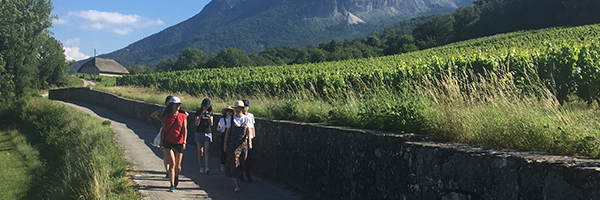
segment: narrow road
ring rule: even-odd
[[[140,186],[139,191],[144,195],[144,199],[212,199],[219,200],[224,199],[231,200],[242,199],[271,200],[301,199],[292,192],[255,177],[253,183],[241,182],[241,193],[235,193],[231,178],[227,178],[220,168],[220,164],[217,156],[211,156],[210,165],[211,175],[198,174],[199,168],[197,158],[197,149],[195,145],[191,145],[185,150],[183,160],[179,186],[174,193],[167,192],[169,185],[162,162],[162,150],[151,146],[151,142],[158,132],[156,128],[136,120],[123,117],[107,109],[80,102],[61,102],[67,105],[73,107],[101,120],[110,120],[112,129],[117,133],[116,140],[125,149],[124,156],[134,163],[133,170],[135,174],[134,181]]]

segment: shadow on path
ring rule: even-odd
[[[125,148],[125,156],[134,164],[133,171],[135,175],[134,179],[139,185],[139,191],[148,199],[225,199],[229,200],[242,199],[280,200],[301,198],[288,190],[257,178],[252,183],[244,182],[240,184],[242,191],[238,193],[233,192],[233,183],[231,178],[225,177],[225,173],[220,170],[220,164],[217,155],[211,155],[210,166],[211,171],[209,175],[199,174],[199,166],[197,158],[197,146],[189,145],[185,151],[182,163],[182,171],[180,177],[180,183],[175,193],[167,192],[169,184],[165,174],[162,158],[163,154],[159,148],[153,147],[151,143],[158,132],[158,129],[136,120],[123,117],[110,110],[82,102],[62,102],[94,117],[111,121],[111,128],[118,134],[115,138],[120,145]],[[193,134],[192,130],[187,134]]]

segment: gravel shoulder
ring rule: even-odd
[[[158,129],[136,120],[123,117],[107,109],[80,102],[61,102],[97,118],[111,121],[111,127],[117,134],[115,138],[119,145],[125,148],[124,156],[133,162],[134,181],[139,185],[139,191],[144,195],[144,199],[226,199],[230,200],[243,199],[279,200],[294,199],[301,199],[299,195],[282,187],[254,177],[252,183],[242,182],[239,187],[243,190],[239,193],[235,193],[231,178],[227,178],[220,168],[219,160],[215,154],[211,156],[210,165],[211,173],[207,175],[197,173],[199,169],[197,158],[197,146],[191,145],[185,150],[182,164],[182,171],[180,177],[180,183],[177,190],[173,193],[168,192],[169,183],[166,178],[162,160],[162,150],[151,146],[151,142],[158,133]]]

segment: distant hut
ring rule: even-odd
[[[128,70],[116,61],[112,59],[107,59],[95,57],[94,58],[82,65],[77,72],[79,73],[83,73],[95,75],[108,76],[121,76],[124,74],[129,74]]]

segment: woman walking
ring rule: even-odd
[[[243,115],[244,105],[243,101],[237,101],[234,106],[234,114],[231,121],[226,126],[225,141],[227,141],[223,149],[227,152],[226,172],[226,176],[233,178],[234,188],[235,186],[234,192],[240,192],[239,181],[243,173],[243,163],[246,158],[247,154],[248,144],[249,136],[248,138],[249,131],[247,127],[249,120]]]
[[[254,126],[255,122],[255,119],[253,114],[249,112],[248,113],[250,106],[250,102],[244,98],[243,102],[245,107],[243,111],[243,114],[248,118],[248,122],[247,127],[249,130],[249,136],[248,145],[247,158],[245,161],[245,168],[244,175],[241,180],[244,178],[249,182],[253,182],[250,173],[251,168],[252,170],[253,164],[252,158],[253,156],[252,150],[253,148],[253,139],[254,139],[256,135]]]
[[[209,150],[212,139],[211,127],[213,126],[212,108],[210,100],[206,97],[202,102],[202,108],[196,111],[196,117],[195,126],[196,124],[195,140],[198,150],[198,159],[200,167],[199,173],[208,175],[210,171],[209,166]]]
[[[221,133],[221,135],[219,138],[220,150],[221,154],[220,155],[221,171],[225,172],[226,170],[226,153],[224,148],[226,141],[224,137],[227,129],[226,126],[231,120],[231,116],[233,115],[234,111],[232,107],[231,106],[227,106],[221,110],[222,117],[220,119],[218,123],[218,129]]]
[[[161,142],[160,146],[162,147],[165,158],[168,161],[169,167],[168,171],[169,175],[170,186],[169,191],[174,192],[179,180],[179,174],[181,171],[181,162],[184,150],[186,148],[187,132],[187,114],[180,111],[182,101],[177,97],[172,97],[169,104],[166,108],[163,114],[163,119],[162,123],[163,131],[161,135]]]
[[[150,114],[150,117],[157,120],[162,122],[162,116],[166,108],[166,107],[163,107]],[[160,147],[160,143],[162,136],[161,138],[162,128],[164,127],[161,127],[158,134],[153,142],[153,146],[161,148]],[[165,168],[166,176],[167,179],[169,177],[168,168],[169,167],[168,163],[166,159],[163,159],[163,163]],[[168,106],[172,97],[173,96],[167,96],[164,103],[166,105],[164,106]],[[166,155],[163,155],[163,158],[166,158]]]

